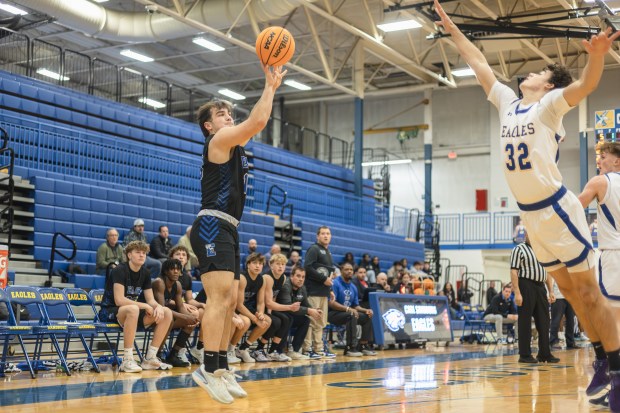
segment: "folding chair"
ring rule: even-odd
[[[479,345],[486,332],[487,324],[483,319],[484,311],[480,312],[474,307],[468,304],[461,303],[460,306],[461,307],[460,311],[464,316],[464,322],[463,332],[460,341],[462,343],[466,341],[471,344],[475,339]]]
[[[104,324],[110,328],[118,328],[119,332],[118,330],[116,345],[117,349],[120,341],[120,334],[124,329],[117,323],[110,323],[100,319],[98,307],[100,308],[104,293],[105,289],[94,289],[89,292],[89,295],[92,301],[92,307],[94,312],[96,316],[95,322]],[[139,357],[141,362],[145,359],[135,339],[134,342],[134,347]]]
[[[2,358],[0,364],[0,377],[4,377],[4,371],[7,360],[9,346],[9,342],[12,337],[16,337],[19,342],[27,364],[32,379],[35,378],[32,362],[27,351],[23,340],[23,336],[33,335],[33,329],[29,326],[23,326],[17,325],[16,319],[11,306],[9,296],[3,289],[0,289],[0,305],[6,306],[8,317],[7,321],[0,321],[0,337],[3,338],[3,345]]]
[[[116,323],[105,323],[98,321],[98,314],[91,295],[90,295],[80,288],[65,288],[63,291],[69,302],[72,307],[85,307],[91,309],[91,314],[90,319],[95,326],[98,333],[102,333],[112,354],[112,365],[120,365],[120,361],[118,357],[116,348],[117,344],[113,345],[107,333],[117,333],[117,338],[116,342],[118,343],[120,334],[122,332],[122,328]],[[93,350],[93,340],[94,336],[91,336],[90,347],[91,353]],[[76,315],[74,310],[73,315],[77,321],[80,321]]]
[[[44,338],[47,336],[50,340],[63,368],[65,369],[66,374],[70,376],[71,374],[62,350],[58,341],[57,335],[64,335],[68,334],[68,327],[65,325],[51,325],[47,313],[45,306],[39,293],[34,287],[20,286],[8,286],[5,291],[9,296],[10,302],[25,306],[32,306],[41,316],[37,324],[32,326],[33,333],[36,337],[33,359],[37,361],[41,359]],[[34,369],[37,372],[37,363]]]
[[[95,371],[100,372],[99,368],[85,339],[86,336],[93,338],[98,334],[96,326],[93,322],[83,323],[78,321],[73,312],[69,301],[61,289],[48,287],[50,288],[39,288],[38,290],[44,304],[49,324],[53,326],[63,325],[67,327],[63,349],[64,358],[68,360],[69,348],[71,343],[71,339],[75,337],[79,338],[86,353],[88,361],[92,364]]]

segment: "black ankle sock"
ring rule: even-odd
[[[191,335],[184,331],[181,331],[178,335],[174,345],[174,347],[179,348],[184,348],[190,336]]]
[[[275,343],[273,340],[269,348],[268,353],[272,353],[277,351],[278,348],[280,343]]]
[[[250,344],[246,341],[245,341],[239,346],[239,350],[247,350],[250,346]]]
[[[591,343],[594,349],[596,355],[596,359],[599,360],[603,360],[607,359],[607,354],[606,354],[601,342],[593,342]]]
[[[228,370],[229,366],[228,368],[227,351],[225,350],[220,350],[219,353],[219,368]]]
[[[257,350],[262,350],[264,347],[266,343],[264,343],[260,340],[258,340],[257,345],[256,351]]]
[[[620,372],[620,349],[614,351],[606,353],[609,365],[609,371],[618,372]]]
[[[204,367],[206,372],[212,373],[219,369],[219,354],[218,352],[208,351],[204,351]]]
[[[204,347],[204,343],[202,341],[198,341],[197,344],[197,346],[196,346],[198,350],[202,350]]]

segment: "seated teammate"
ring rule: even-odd
[[[303,267],[295,266],[291,269],[291,275],[285,280],[283,285],[276,298],[276,302],[285,307],[292,308],[286,313],[291,320],[290,327],[295,329],[292,345],[287,355],[293,360],[307,360],[311,357],[301,353],[301,349],[308,331],[310,323],[310,316],[316,320],[320,320],[322,316],[322,311],[311,307],[308,301],[308,295],[304,285],[305,279],[305,270]],[[286,340],[280,343],[281,347],[278,350],[282,351]],[[296,310],[294,304],[299,304]]]
[[[283,353],[286,343],[290,327],[291,319],[286,312],[299,310],[300,304],[295,302],[286,306],[278,303],[276,299],[286,279],[284,273],[287,261],[286,257],[282,254],[273,254],[270,259],[270,270],[263,276],[265,287],[265,303],[272,321],[271,326],[259,341],[259,347],[262,347],[269,339],[273,340],[268,352],[268,357],[273,361],[287,362],[293,360]]]
[[[179,334],[166,360],[166,362],[174,367],[188,367],[192,365],[187,359],[183,360],[179,357],[180,350],[186,350],[186,344],[189,338],[201,320],[201,314],[194,306],[186,306],[183,300],[182,288],[179,279],[183,266],[180,260],[174,259],[168,259],[162,263],[162,270],[160,276],[152,282],[152,288],[155,299],[159,304],[168,308],[172,311],[173,319],[171,329],[182,329]]]
[[[124,356],[119,370],[132,373],[147,370],[166,370],[173,367],[168,364],[164,363],[156,357],[159,348],[167,336],[172,320],[172,314],[171,310],[159,304],[153,296],[150,274],[144,265],[149,248],[148,244],[141,241],[132,241],[125,248],[126,262],[120,263],[107,278],[99,316],[102,322],[117,322],[123,327],[124,347]],[[143,362],[138,366],[133,357],[133,348],[136,331],[140,328],[154,328],[153,338]],[[140,294],[144,294],[144,302],[137,302]]]
[[[258,349],[250,355],[249,349],[252,344],[269,329],[271,322],[271,318],[265,314],[265,287],[263,278],[261,274],[265,260],[264,256],[259,253],[252,253],[246,260],[246,272],[242,272],[240,279],[240,284],[239,291],[244,291],[244,295],[238,293],[236,310],[241,314],[249,318],[252,324],[252,331],[247,340],[240,344],[236,354],[240,358],[245,362],[252,362],[250,359],[260,362],[266,362],[270,361],[262,349]]]
[[[182,262],[183,267],[179,281],[181,284],[186,309],[191,312],[198,311],[201,321],[204,313],[205,304],[194,299],[192,287],[192,277],[187,265],[191,255],[191,252],[183,245],[175,245],[169,252],[169,258],[177,259]],[[203,356],[202,346],[199,350],[196,345],[189,351],[193,350],[191,354],[198,361],[202,360]],[[183,348],[179,350],[178,357],[184,362],[189,363],[187,356],[187,348]]]

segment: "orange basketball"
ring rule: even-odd
[[[287,63],[293,55],[295,50],[295,43],[293,38],[289,31],[281,27],[275,26],[267,28],[260,33],[256,41],[256,53],[262,63],[269,66],[281,66]]]
[[[434,288],[434,284],[433,280],[427,278],[423,280],[423,286],[425,290],[431,290]]]

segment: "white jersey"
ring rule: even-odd
[[[504,164],[504,171],[509,186],[518,203],[525,204],[532,204],[552,196],[562,187],[562,177],[556,164],[559,158],[558,141],[565,134],[562,124],[562,116],[572,108],[563,97],[563,89],[555,89],[549,92],[538,102],[526,107],[511,88],[497,81],[489,93],[488,100],[497,107],[500,115],[502,160]]]
[[[603,250],[620,249],[620,173],[609,173],[604,175],[608,181],[607,190],[605,196],[599,203],[597,208],[598,212],[598,243],[599,249]]]

